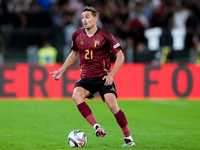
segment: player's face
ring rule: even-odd
[[[82,16],[82,21],[84,28],[89,30],[90,29],[94,27],[95,26],[96,26],[97,17],[95,17],[93,16],[91,11],[85,11],[83,12],[81,18]]]

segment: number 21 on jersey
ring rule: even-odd
[[[85,59],[93,59],[93,50],[85,50],[86,54],[85,52]]]

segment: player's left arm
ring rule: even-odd
[[[113,81],[114,81],[113,78],[114,76],[118,71],[122,65],[124,61],[124,55],[122,51],[120,50],[121,51],[117,52],[116,56],[116,60],[113,68],[111,72],[107,75],[103,77],[103,80],[106,79],[105,84],[107,86],[112,85]]]

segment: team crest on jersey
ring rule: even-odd
[[[84,45],[83,41],[82,41],[78,44],[80,45]]]
[[[98,47],[100,42],[101,41],[95,40],[94,45],[94,47]]]

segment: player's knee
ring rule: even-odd
[[[116,102],[112,103],[114,102],[108,100],[106,103],[107,103],[107,107],[108,106],[110,111],[114,114],[116,114],[119,110],[119,108]]]
[[[74,94],[73,93],[72,98],[75,102],[77,106],[79,103],[80,105],[80,100],[78,99],[80,99],[78,95]]]
[[[80,99],[80,95],[79,95],[75,93],[72,94],[72,99],[75,101],[79,99]]]
[[[84,98],[78,93],[73,93],[72,98],[74,100],[77,105],[83,102],[84,102]]]
[[[114,105],[110,105],[108,106],[110,110],[113,114],[115,114],[119,111],[119,107]]]
[[[109,109],[112,113],[115,108],[113,107],[115,106],[113,106],[110,104],[108,104]]]

